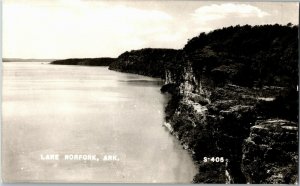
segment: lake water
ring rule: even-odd
[[[150,183],[154,182],[161,183],[190,183],[196,173],[196,169],[189,154],[179,143],[162,125],[164,121],[164,106],[167,101],[167,97],[160,93],[161,80],[143,76],[112,71],[105,67],[69,66],[35,62],[11,62],[3,64],[2,121],[2,174],[5,181],[24,182],[28,181],[35,182],[107,182]],[[71,154],[87,154],[96,155],[99,161],[81,160],[65,160],[64,156]],[[41,160],[48,154],[59,154],[59,160]],[[112,161],[103,161],[108,157],[116,158]]]

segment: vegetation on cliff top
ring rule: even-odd
[[[295,87],[298,83],[298,26],[283,26],[277,24],[273,25],[251,26],[248,25],[242,26],[232,26],[216,30],[209,33],[202,33],[197,37],[192,38],[185,46],[184,50],[193,64],[193,69],[200,79],[203,74],[210,77],[217,83],[224,83],[230,81],[236,84],[244,86],[256,86],[260,87],[264,85],[269,85]]]
[[[238,85],[252,87],[262,87],[266,85],[292,87],[296,88],[298,81],[298,26],[284,26],[276,24],[270,25],[252,26],[248,25],[242,26],[237,25],[215,30],[208,33],[201,33],[200,35],[189,40],[182,50],[164,49],[153,49],[149,48],[138,50],[127,51],[119,56],[116,61],[111,64],[109,68],[118,71],[134,73],[156,77],[166,78],[165,75],[166,70],[172,71],[174,76],[182,74],[182,70],[188,61],[191,61],[193,70],[197,79],[200,79],[203,75],[212,79],[216,86],[223,85],[230,82]]]

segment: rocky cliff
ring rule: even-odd
[[[203,91],[204,93],[195,93],[180,89],[185,88],[184,84],[176,93],[172,92],[172,99],[169,103],[166,109],[166,124],[170,130],[181,142],[184,147],[192,152],[194,160],[199,163],[199,174],[195,177],[194,182],[201,183],[295,183],[297,178],[298,142],[298,127],[297,123],[290,120],[281,120],[274,116],[268,116],[270,109],[264,110],[262,105],[278,105],[273,103],[280,98],[281,91],[269,87],[255,90],[230,84],[228,84],[223,87]],[[205,158],[224,158],[224,163],[216,162],[204,162]],[[276,109],[286,112],[283,107],[279,106]],[[293,95],[293,99],[297,100],[297,93]],[[282,175],[279,181],[277,175]],[[274,171],[270,172],[273,166]],[[187,90],[190,90],[190,84]]]
[[[202,34],[190,40],[184,48],[182,60],[178,62],[182,64],[183,69],[175,75],[169,74],[169,76],[178,76],[176,80],[168,79],[162,91],[172,93],[172,98],[166,109],[166,125],[185,147],[191,151],[195,160],[199,163],[199,174],[195,176],[194,183],[297,183],[298,141],[298,93],[296,89],[298,82],[297,27],[274,25],[257,26],[253,27],[247,25],[242,27],[238,26],[225,28],[206,34]],[[215,158],[225,158],[223,163],[217,162]],[[205,161],[208,157],[211,161]]]
[[[184,148],[190,151],[195,161],[199,166],[199,172],[194,179],[195,183],[297,183],[298,147],[298,42],[298,27],[276,25],[252,26],[241,26],[229,27],[213,31],[209,33],[202,33],[197,37],[190,39],[183,50],[175,51],[171,50],[164,54],[151,49],[127,52],[121,55],[116,62],[111,65],[110,69],[164,78],[166,84],[161,88],[162,92],[171,94],[172,97],[166,108],[166,121],[165,125],[181,142]]]

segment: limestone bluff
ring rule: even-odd
[[[172,97],[165,110],[166,114],[166,124],[171,132],[180,140],[184,147],[192,152],[193,158],[199,165],[199,172],[194,178],[194,183],[298,183],[298,104],[298,26],[289,25],[285,26],[276,24],[272,25],[250,26],[233,26],[212,31],[208,33],[202,33],[198,36],[190,39],[182,50],[164,49],[145,49],[129,51],[122,54],[110,64],[109,69],[123,72],[127,72],[163,78],[166,84],[160,89],[164,93],[170,93]],[[203,157],[211,157],[224,157],[229,161],[225,164],[203,163]]]

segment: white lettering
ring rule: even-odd
[[[40,156],[41,160],[59,160],[59,155],[57,154],[47,154],[45,155],[41,154]]]
[[[119,157],[118,159],[117,155],[104,155],[103,160],[104,161],[119,161]]]

